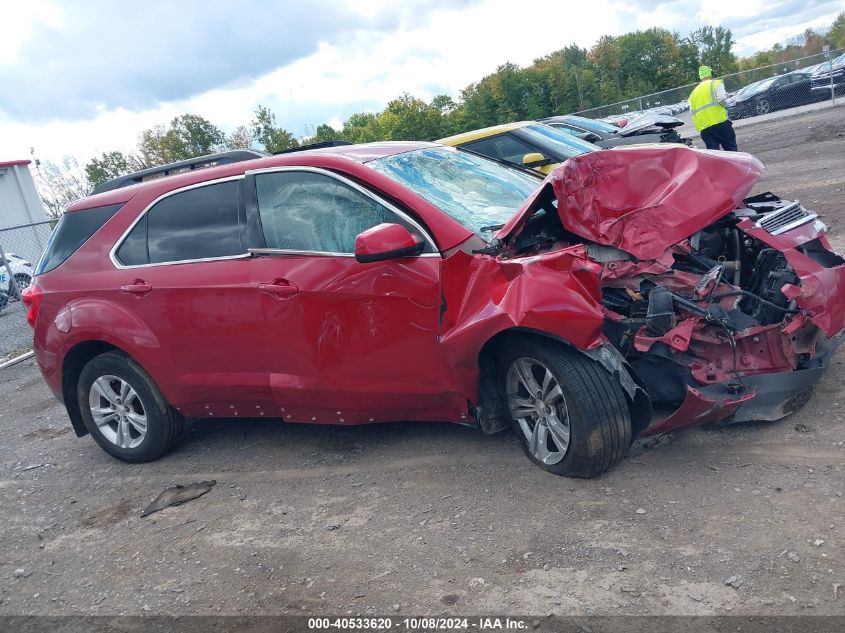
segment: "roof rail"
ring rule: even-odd
[[[317,142],[284,149],[274,153],[274,155],[283,154],[301,151],[305,151],[325,148],[349,145],[353,144],[352,142],[344,140],[329,140],[325,141]]]
[[[262,151],[250,149],[241,149],[206,155],[151,168],[128,174],[105,182],[96,187],[92,190],[91,195],[121,188],[147,181],[172,175],[189,172],[195,170],[260,158],[267,157],[268,153]]]

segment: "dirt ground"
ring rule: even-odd
[[[401,423],[353,428],[295,426],[263,420],[195,422],[176,450],[153,464],[127,465],[110,458],[89,438],[75,439],[62,407],[52,398],[32,360],[0,372],[0,614],[481,614],[836,614],[845,614],[845,476],[843,354],[802,411],[780,422],[676,433],[647,451],[638,445],[619,467],[596,481],[569,480],[544,473],[530,464],[511,433],[488,437],[469,429],[446,425]],[[738,131],[740,148],[757,154],[769,167],[759,189],[796,197],[820,212],[839,238],[845,219],[845,117],[839,108],[743,126]],[[207,479],[218,481],[208,495],[142,519],[139,511],[165,488]]]

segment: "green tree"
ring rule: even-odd
[[[167,127],[159,125],[142,132],[138,147],[141,162],[148,167],[184,160],[212,153],[223,148],[225,140],[225,134],[210,122],[199,115],[185,114],[174,118]]]
[[[92,187],[96,187],[107,181],[131,172],[141,170],[144,166],[136,156],[119,151],[103,152],[101,155],[90,160],[84,167],[84,171],[88,181]]]
[[[314,143],[319,142],[323,142],[335,140],[343,140],[340,133],[331,126],[327,124],[322,124],[316,127],[314,136],[308,141]]]
[[[738,67],[736,56],[732,53],[732,49],[735,44],[731,30],[721,27],[704,26],[691,32],[689,36],[689,42],[698,49],[700,63],[711,67],[717,75],[726,75],[737,71]]]
[[[276,127],[276,120],[275,116],[267,107],[259,105],[254,112],[254,117],[250,124],[253,132],[253,137],[263,146],[266,151],[272,153],[293,147],[297,147],[299,143],[292,133],[283,128]]]
[[[845,12],[838,15],[827,32],[824,37],[826,43],[830,45],[832,49],[836,49],[845,48]]]
[[[225,143],[226,148],[231,150],[242,149],[251,149],[254,141],[252,131],[249,127],[242,125],[235,128],[232,133],[226,136]]]

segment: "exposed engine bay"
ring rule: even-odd
[[[734,201],[732,211],[713,213],[720,217],[676,242],[668,235],[662,245],[654,232],[641,243],[631,239],[632,229],[616,226],[625,213],[590,228],[601,235],[596,241],[584,237],[586,212],[570,221],[581,236],[566,228],[567,209],[559,209],[559,196],[572,205],[574,198],[566,193],[559,179],[538,193],[532,203],[533,207],[508,245],[506,257],[518,257],[582,245],[590,261],[601,265],[601,302],[605,317],[604,336],[626,359],[634,375],[656,405],[673,408],[675,413],[648,428],[645,436],[684,426],[727,419],[738,420],[775,420],[799,408],[809,396],[813,383],[820,377],[845,325],[838,292],[845,284],[845,260],[829,248],[820,219],[800,204],[766,193]],[[602,208],[596,198],[589,199],[593,209]],[[628,241],[627,250],[609,243]],[[685,226],[668,223],[666,232]]]

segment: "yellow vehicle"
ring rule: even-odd
[[[485,128],[440,139],[439,143],[466,149],[496,160],[534,169],[542,173],[548,173],[556,166],[569,158],[601,149],[598,146],[539,122],[523,121]]]

